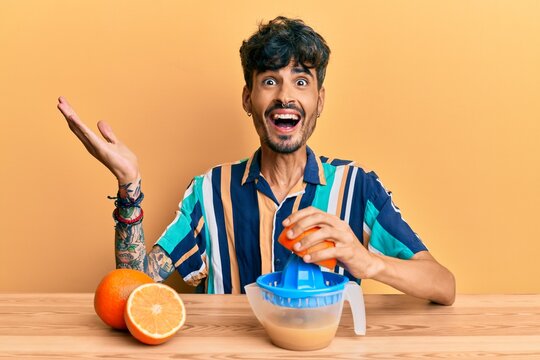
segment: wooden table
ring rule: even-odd
[[[354,336],[350,309],[346,303],[338,332],[332,344],[326,349],[310,352],[287,351],[273,346],[252,313],[245,296],[181,294],[189,313],[184,327],[170,342],[157,346],[147,346],[136,341],[129,333],[113,330],[104,325],[93,310],[93,294],[0,294],[0,358],[55,358],[70,359],[74,358],[187,359],[366,359],[464,358],[487,359],[495,358],[510,359],[540,359],[540,295],[460,295],[452,307],[438,306],[403,295],[366,295],[367,336]]]

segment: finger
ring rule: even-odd
[[[74,122],[68,121],[68,125],[70,129],[77,137],[81,141],[85,147],[92,155],[96,156],[97,152],[97,147],[96,149],[95,141],[102,141],[98,137],[89,130],[86,132],[80,127],[76,124]],[[89,137],[93,135],[95,139],[94,144]]]
[[[57,106],[66,119],[70,128],[81,141],[90,152],[94,154],[97,148],[102,145],[102,140],[89,128],[82,122],[75,111],[63,96],[59,98],[59,103]],[[89,147],[94,149],[90,151]]]
[[[81,129],[83,133],[86,132],[92,132],[81,120],[75,111],[63,96],[59,98],[59,103],[57,107],[61,112],[70,126],[75,126]]]
[[[318,210],[303,217],[298,220],[292,225],[286,235],[291,239],[298,236],[309,229],[316,227],[332,226],[336,226],[334,216],[332,215]]]
[[[288,226],[295,223],[302,218],[309,216],[316,212],[320,211],[320,210],[314,207],[311,206],[297,211],[293,213],[286,218],[282,221],[283,226]]]
[[[296,242],[293,247],[295,251],[302,251],[309,248],[314,246],[327,240],[329,241],[336,242],[337,235],[334,229],[330,227],[325,226],[316,231],[310,233],[301,239],[303,240]]]
[[[57,107],[68,121],[73,119],[79,122],[80,122],[80,120],[78,116],[74,110],[64,97],[59,97],[58,101],[59,101]]]
[[[303,256],[303,260],[307,263],[313,263],[318,262],[324,260],[333,259],[337,257],[336,254],[336,248],[332,247],[331,248],[327,248],[310,253]]]
[[[89,152],[94,156],[96,156],[96,149],[95,149],[87,138],[78,127],[70,123],[68,123],[68,125],[71,130],[83,144],[87,150]]]
[[[110,143],[114,144],[118,143],[118,140],[109,124],[103,121],[99,121],[97,125],[99,130],[104,138]]]

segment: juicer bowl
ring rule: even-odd
[[[325,348],[331,343],[337,331],[343,307],[343,290],[328,294],[310,296],[302,300],[308,303],[324,303],[330,298],[339,300],[327,305],[316,307],[311,306],[301,307],[292,307],[282,306],[273,301],[268,301],[276,296],[273,293],[254,284],[249,284],[246,288],[249,301],[256,316],[265,329],[272,343],[279,347],[291,350],[313,350]]]
[[[314,350],[323,348],[329,345],[335,336],[341,316],[344,299],[350,303],[354,322],[354,330],[357,335],[365,334],[365,311],[363,297],[360,286],[355,282],[349,281],[347,277],[336,273],[321,271],[320,267],[314,264],[307,264],[299,257],[292,254],[282,272],[275,272],[262,275],[257,278],[256,282],[245,286],[245,290],[250,304],[255,315],[265,329],[272,342],[277,346],[292,350]]]

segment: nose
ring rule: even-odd
[[[285,82],[283,83],[282,83],[277,94],[276,98],[276,102],[285,108],[294,104],[295,100],[293,95],[291,86]]]

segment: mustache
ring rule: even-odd
[[[275,110],[284,109],[291,109],[296,111],[300,113],[302,118],[305,118],[305,114],[304,110],[300,108],[293,104],[289,104],[284,108],[282,104],[280,103],[276,103],[267,109],[264,114],[266,118],[267,117],[268,117],[271,112]]]

